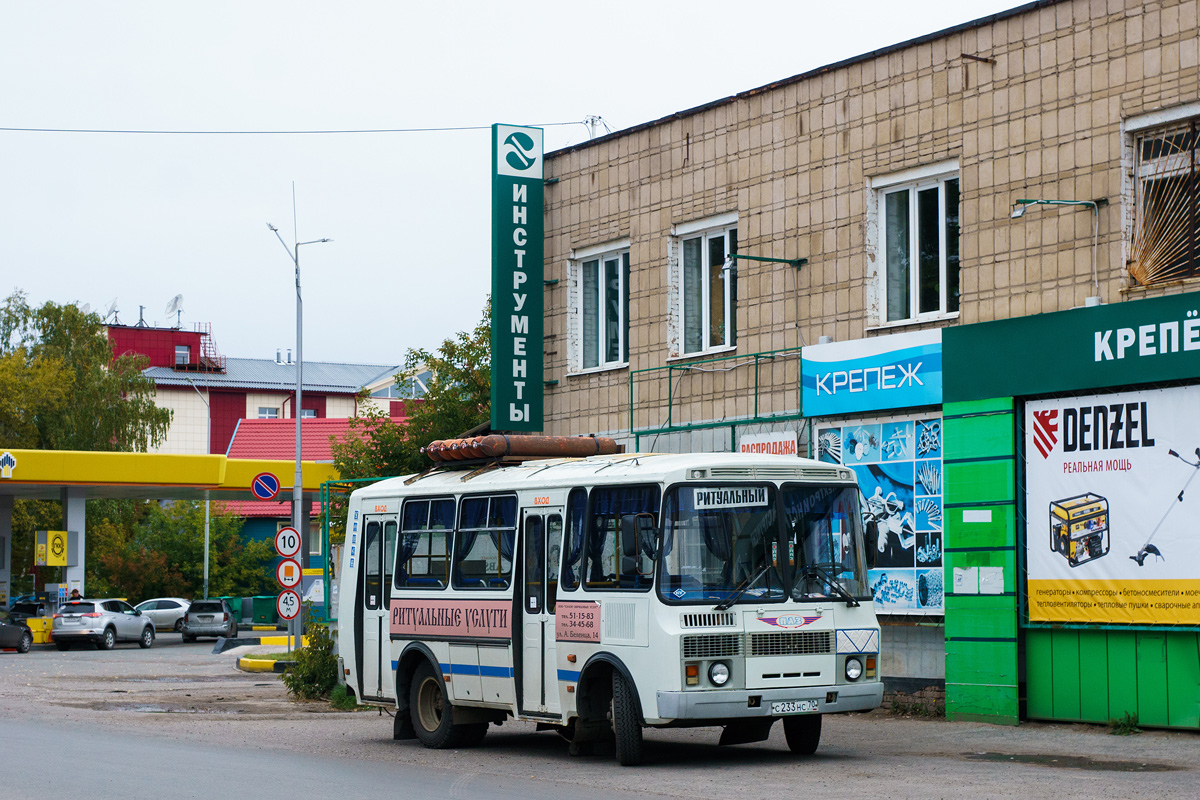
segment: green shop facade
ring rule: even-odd
[[[1189,293],[949,328],[942,330],[946,709],[949,718],[1016,724],[1021,718],[1102,723],[1134,714],[1142,725],[1200,729],[1200,480],[1192,481],[1200,472],[1200,293]]]

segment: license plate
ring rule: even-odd
[[[771,705],[771,713],[774,715],[780,715],[793,714],[818,711],[818,702],[815,700],[801,700],[799,701],[791,701],[773,702]]]
[[[212,616],[205,616],[201,615],[203,616],[198,616],[198,621],[206,623],[212,622],[213,618]]]

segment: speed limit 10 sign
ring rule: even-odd
[[[277,599],[277,612],[279,617],[286,620],[294,619],[298,615],[301,605],[300,597],[297,592],[289,589],[280,593]]]
[[[301,547],[301,538],[299,533],[294,527],[284,527],[277,532],[274,542],[276,551],[282,558],[291,558],[299,554]]]

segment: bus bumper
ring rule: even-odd
[[[721,720],[772,716],[771,705],[776,702],[815,700],[817,705],[816,713],[833,713],[874,709],[882,705],[883,687],[882,681],[871,681],[855,684],[840,684],[833,686],[782,688],[755,690],[658,691],[657,696],[657,714],[663,721],[680,720]]]

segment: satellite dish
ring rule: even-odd
[[[89,314],[91,310],[91,307],[89,303],[84,303],[80,308],[81,313],[85,315]]]
[[[112,316],[114,323],[118,323],[117,316],[119,312],[117,305],[117,298],[114,297],[108,304],[105,309],[103,314],[102,319],[106,321]]]
[[[176,328],[181,327],[180,318],[181,318],[183,298],[182,294],[177,294],[171,299],[166,308],[165,313],[168,317],[173,314],[177,315],[177,321]]]

